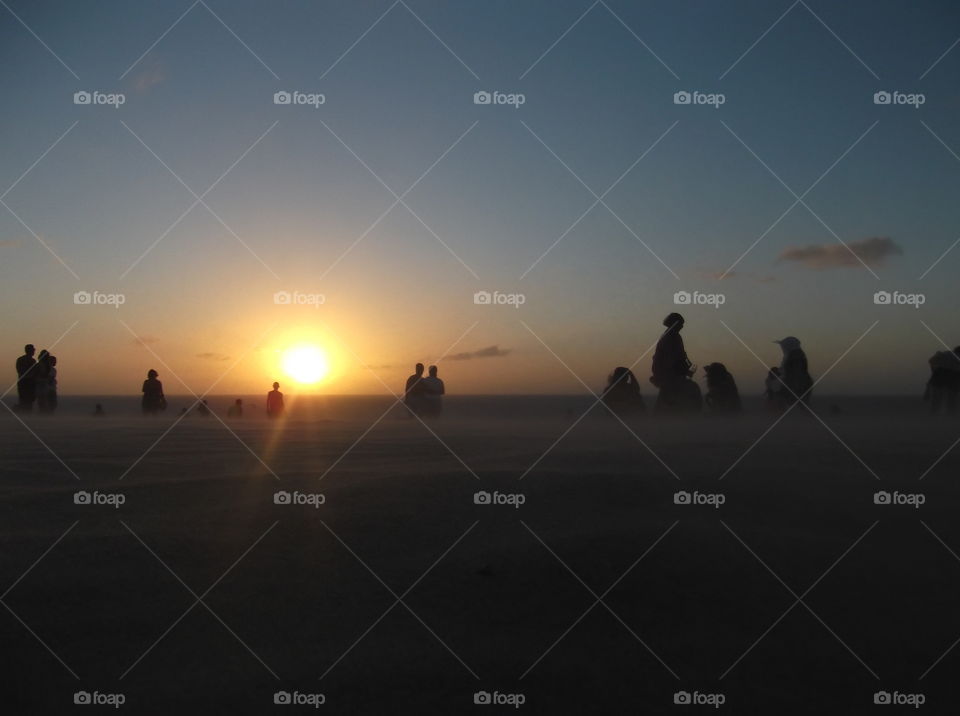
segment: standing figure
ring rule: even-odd
[[[30,412],[36,397],[33,370],[37,362],[33,357],[35,353],[35,347],[31,344],[26,344],[24,348],[24,354],[17,359],[16,364],[18,399],[18,409],[25,412]]]
[[[671,313],[664,319],[663,324],[666,328],[658,342],[653,359],[651,383],[660,390],[654,408],[657,413],[673,413],[700,412],[702,405],[702,396],[699,386],[691,378],[695,369],[686,354],[683,340],[680,333],[685,324],[683,316],[678,313]]]
[[[152,369],[148,371],[147,378],[144,382],[142,388],[142,410],[144,414],[154,414],[166,408],[166,402],[161,381],[158,380],[158,372]]]
[[[945,406],[946,414],[955,414],[957,409],[957,398],[960,391],[960,345],[952,351],[939,351],[929,359],[931,375],[927,383],[925,398],[931,401],[931,414],[939,414],[941,406]]]
[[[429,376],[421,380],[424,387],[423,404],[424,413],[430,415],[440,415],[442,411],[442,397],[445,393],[445,388],[444,381],[437,376],[438,370],[436,365],[428,367]]]
[[[277,418],[281,417],[284,411],[284,405],[283,394],[279,391],[280,383],[274,382],[272,391],[267,393],[266,411],[269,418]]]
[[[776,341],[781,347],[783,355],[780,371],[781,386],[779,392],[782,407],[788,407],[800,400],[805,406],[809,406],[814,381],[809,373],[807,357],[798,338],[790,336],[781,340]]]
[[[405,385],[404,402],[408,409],[415,415],[423,413],[424,403],[425,386],[423,381],[424,365],[418,362],[415,366],[415,373],[409,376]]]

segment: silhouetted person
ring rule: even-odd
[[[779,367],[775,366],[770,368],[764,382],[764,397],[768,409],[776,411],[781,407],[779,392],[783,386],[781,380],[781,372]]]
[[[105,416],[105,412],[101,403],[97,403],[93,412],[93,415],[99,417]]]
[[[407,407],[415,414],[420,414],[423,410],[423,398],[425,391],[423,380],[424,365],[418,362],[415,366],[415,373],[408,377],[405,385],[404,402]]]
[[[51,413],[55,411],[58,405],[58,382],[57,357],[49,354],[48,361],[47,383],[45,400],[46,402],[46,412]]]
[[[621,366],[615,368],[613,372],[608,376],[607,385],[601,397],[604,403],[617,414],[633,414],[645,412],[645,405],[641,394],[638,380],[629,368]]]
[[[277,418],[281,417],[284,411],[284,406],[283,395],[279,390],[280,384],[274,381],[272,390],[267,394],[266,409],[268,417],[273,418]]]
[[[32,372],[37,362],[34,358],[35,348],[32,344],[26,344],[24,348],[24,354],[16,360],[18,400],[18,409],[27,412],[31,411],[36,397],[35,386],[35,378]]]
[[[142,410],[144,414],[154,414],[166,408],[166,402],[161,381],[158,380],[158,372],[152,369],[148,371],[147,378],[144,382],[142,388]]]
[[[723,364],[714,362],[704,367],[707,384],[707,392],[705,398],[706,405],[710,412],[715,414],[726,413],[739,413],[742,409],[741,399],[734,379],[732,375]]]
[[[651,383],[660,390],[655,404],[655,412],[660,413],[699,412],[702,406],[702,396],[699,386],[691,378],[695,369],[687,356],[680,332],[684,326],[684,318],[678,313],[671,313],[664,319],[663,324],[666,329],[657,344],[653,360]]]
[[[952,351],[939,351],[929,359],[931,374],[926,387],[925,399],[931,400],[931,414],[939,414],[941,406],[944,406],[947,414],[955,414],[957,410],[957,399],[960,392],[960,345]]]
[[[36,364],[33,370],[35,395],[38,409],[40,413],[47,413],[52,412],[50,397],[51,389],[51,379],[55,380],[55,369],[51,362],[51,356],[47,350],[41,350],[38,355]]]
[[[800,400],[809,407],[812,392],[813,380],[808,369],[808,362],[805,353],[802,349],[799,339],[791,336],[775,342],[781,346],[783,357],[780,369],[781,388],[779,394],[782,406],[788,407]]]
[[[430,376],[423,378],[421,382],[424,388],[423,401],[423,413],[430,415],[440,415],[442,411],[442,397],[445,393],[445,386],[443,380],[437,376],[438,370],[437,366],[430,366],[428,371]]]
[[[242,399],[237,398],[232,406],[228,410],[228,417],[242,417],[243,413],[243,408]]]
[[[199,415],[203,417],[209,417],[210,411],[206,400],[202,400],[196,405],[195,412]]]

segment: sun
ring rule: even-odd
[[[318,382],[326,376],[329,370],[329,363],[326,355],[323,350],[316,346],[308,345],[294,347],[285,351],[282,358],[282,367],[286,374],[295,381],[304,384],[312,384]]]

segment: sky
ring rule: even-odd
[[[345,394],[399,391],[414,362],[437,363],[451,393],[579,393],[599,390],[613,366],[632,364],[643,382],[666,314],[681,310],[688,353],[695,363],[724,362],[747,395],[761,392],[765,367],[780,362],[775,338],[800,337],[821,393],[920,393],[932,353],[960,343],[956,312],[960,263],[960,104],[960,7],[952,2],[699,1],[545,0],[303,2],[236,0],[88,3],[3,0],[0,9],[0,298],[0,333],[12,368],[25,343],[55,348],[62,394],[136,394],[148,368],[157,368],[169,392],[255,393],[279,379],[295,391]],[[295,385],[282,369],[284,352],[307,344],[325,352],[331,371],[316,385]],[[277,92],[299,93],[299,103],[275,104]]]

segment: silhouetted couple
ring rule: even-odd
[[[58,405],[57,386],[57,359],[46,350],[41,350],[38,357],[34,360],[35,348],[31,343],[24,346],[24,354],[16,360],[18,400],[18,409],[24,412],[31,412],[36,401],[40,413],[52,413]]]
[[[960,345],[952,351],[939,351],[929,359],[931,374],[926,387],[924,398],[930,401],[931,414],[937,414],[943,406],[948,414],[955,414],[957,410],[958,394],[960,390]]]
[[[438,416],[442,411],[442,397],[445,393],[444,381],[437,376],[438,371],[437,366],[430,366],[428,378],[423,376],[425,366],[421,363],[417,363],[415,367],[415,373],[407,378],[403,401],[410,411],[416,415]]]

